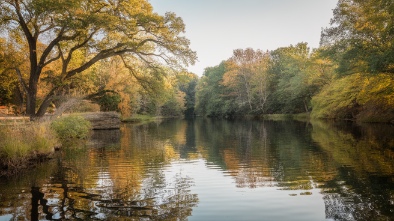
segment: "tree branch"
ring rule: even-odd
[[[145,85],[149,85],[149,81],[145,80],[137,75],[136,71],[132,67],[128,65],[126,61],[125,61],[123,56],[120,56],[121,59],[125,67],[131,72],[132,76],[136,78],[137,81],[141,83],[140,85],[147,91],[151,91],[153,90],[149,90],[151,89]]]
[[[23,80],[22,75],[19,69],[19,68],[16,67],[14,68],[17,74],[19,80],[25,92],[28,93],[28,88],[26,82]]]
[[[33,36],[30,31],[22,15],[20,10],[19,1],[17,0],[15,0],[15,5],[13,5],[15,8],[16,13],[18,17],[18,22],[21,26],[23,31],[25,34],[29,39],[33,39]]]
[[[89,41],[90,40],[91,40],[93,36],[98,30],[94,31],[82,42],[83,43],[78,44],[71,48],[66,59],[64,61],[65,68],[67,69],[69,62],[71,61],[73,52],[78,49],[82,47],[88,43]]]
[[[46,59],[49,54],[56,45],[62,40],[64,32],[64,26],[60,31],[57,37],[52,41],[50,43],[46,48],[42,54],[40,59],[39,64],[42,68],[43,67],[48,64],[52,62],[45,62]]]

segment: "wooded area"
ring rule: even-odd
[[[304,42],[270,51],[249,48],[234,50],[233,56],[214,67],[207,67],[202,77],[184,70],[185,66],[194,63],[197,58],[196,53],[189,48],[189,40],[183,37],[185,26],[181,18],[170,12],[162,16],[155,14],[148,0],[100,0],[96,1],[82,0],[5,0],[0,2],[0,48],[0,105],[6,106],[13,113],[26,114],[32,118],[39,117],[58,108],[72,97],[87,99],[99,104],[102,111],[119,111],[125,117],[137,114],[162,115],[166,116],[197,115],[216,117],[229,117],[280,113],[289,114],[306,112],[317,118],[355,119],[371,122],[394,122],[394,3],[390,0],[339,0],[329,27],[322,30],[320,48],[312,49]],[[79,110],[91,111],[87,106]]]
[[[125,116],[139,109],[143,112],[159,113],[161,107],[169,103],[167,109],[177,115],[184,105],[173,105],[185,95],[177,90],[179,77],[174,73],[180,73],[185,65],[193,64],[196,59],[196,53],[189,48],[189,40],[182,36],[185,27],[181,18],[172,13],[166,13],[163,17],[155,13],[147,0],[124,0],[106,1],[72,0],[68,1],[56,0],[7,0],[0,3],[0,22],[2,33],[0,40],[2,51],[0,59],[1,87],[2,94],[0,102],[7,105],[14,104],[16,112],[26,113],[32,118],[43,116],[50,106],[58,107],[63,101],[70,97],[81,97],[94,100],[100,104],[103,110],[120,110]],[[183,77],[189,73],[182,73]]]
[[[394,2],[389,0],[373,0],[369,1],[355,0],[340,0],[335,8],[330,27],[322,30],[320,48],[311,50],[306,43],[300,43],[265,52],[248,48],[234,50],[233,56],[214,67],[207,68],[197,87],[196,108],[197,112],[202,115],[228,117],[247,114],[254,115],[281,113],[288,114],[310,112],[312,117],[325,118],[356,119],[365,122],[394,122]]]

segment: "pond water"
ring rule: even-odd
[[[41,164],[36,168],[10,178],[0,178],[0,220],[195,220],[332,220],[394,220],[394,126],[381,124],[357,126],[349,123],[305,122],[289,121],[234,121],[197,119],[193,120],[169,120],[142,125],[134,124],[123,124],[120,130],[95,131],[87,147],[59,152],[53,160]]]

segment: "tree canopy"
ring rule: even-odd
[[[364,73],[394,73],[394,2],[391,0],[339,0],[331,21],[331,27],[324,29],[321,36],[321,46],[329,48],[328,53],[331,57],[336,59],[339,64],[338,70],[341,74]]]
[[[65,85],[68,81],[91,67],[98,61],[119,55],[130,73],[135,75],[141,67],[150,68],[155,72],[161,72],[159,63],[165,63],[174,68],[178,68],[182,65],[193,64],[196,59],[196,54],[189,47],[189,40],[181,35],[185,30],[185,26],[181,18],[172,13],[166,13],[163,17],[153,12],[152,7],[147,0],[71,0],[67,1],[59,0],[5,0],[0,2],[0,24],[6,39],[18,49],[16,53],[22,58],[27,60],[29,65],[23,69],[16,62],[12,68],[16,71],[27,97],[26,111],[31,117],[43,115],[55,93]],[[39,83],[44,76],[50,78],[50,87],[37,110],[37,94]]]

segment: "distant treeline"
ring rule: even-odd
[[[196,90],[196,114],[219,117],[230,117],[242,115],[255,115],[281,113],[286,114],[309,112],[313,118],[323,118],[356,119],[365,122],[394,122],[394,2],[385,0],[373,0],[369,1],[353,0],[340,0],[334,12],[330,27],[322,30],[320,48],[311,50],[306,43],[301,43],[284,47],[271,51],[254,50],[250,48],[234,50],[233,56],[214,67],[206,68],[204,74],[198,83]]]

